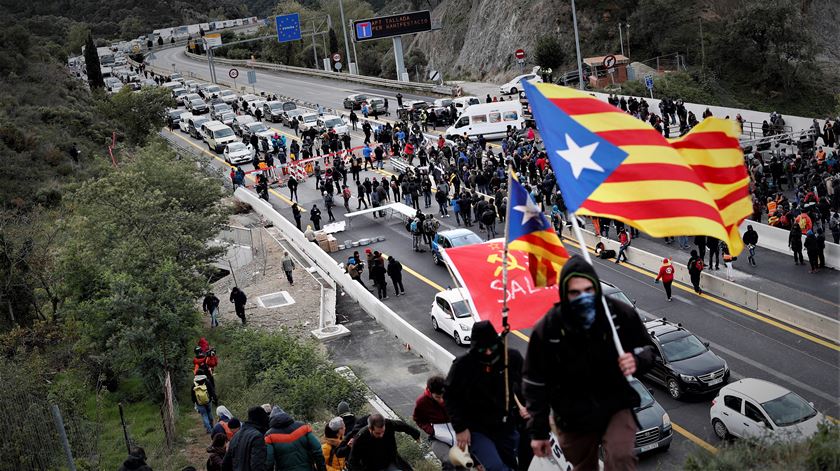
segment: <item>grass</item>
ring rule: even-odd
[[[98,401],[96,396],[92,391],[86,402],[86,416],[98,424],[97,448],[100,452],[98,465],[90,469],[118,469],[126,457],[127,451],[120,418],[119,403],[123,402],[125,419],[131,443],[146,450],[148,464],[155,470],[179,470],[189,464],[184,456],[177,452],[183,445],[186,432],[191,429],[200,418],[192,408],[189,398],[179,400],[176,406],[176,431],[178,438],[173,451],[168,451],[165,446],[161,415],[159,406],[148,400],[136,400],[145,393],[138,379],[130,379],[122,383],[117,391],[113,393],[103,392]]]

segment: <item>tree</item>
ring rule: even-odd
[[[85,44],[85,48],[84,53],[86,68],[88,79],[91,89],[101,89],[105,86],[101,71],[101,67],[96,47],[93,41],[92,34],[88,34],[87,40]]]
[[[200,320],[194,301],[204,293],[211,264],[223,250],[207,244],[227,218],[220,204],[222,190],[218,182],[197,172],[192,160],[180,160],[167,144],[158,139],[135,154],[121,156],[122,165],[99,179],[87,182],[75,193],[67,207],[67,238],[61,256],[66,275],[65,289],[68,294],[67,313],[78,321],[83,338],[80,348],[96,354],[101,367],[117,372],[137,372],[142,376],[149,392],[157,396],[165,372],[172,373],[173,380],[183,378],[190,348]]]
[[[113,118],[120,125],[120,129],[130,143],[143,145],[152,131],[164,127],[166,120],[166,109],[176,105],[168,90],[161,88],[145,88],[137,92],[133,92],[127,87],[116,94],[106,98],[101,107],[104,114]]]
[[[565,61],[565,55],[562,49],[562,43],[557,35],[544,35],[537,39],[534,50],[534,59],[538,65],[544,68],[548,68],[555,69],[563,65]]]
[[[87,38],[91,33],[87,25],[83,23],[74,23],[69,29],[66,38],[66,49],[71,55],[82,51],[82,46],[86,44]]]

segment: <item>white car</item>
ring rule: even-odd
[[[245,130],[244,127],[247,124],[256,122],[256,118],[252,116],[248,115],[236,115],[233,121],[233,125],[232,127],[237,135],[242,136]]]
[[[219,98],[223,101],[228,104],[230,104],[236,101],[238,97],[238,96],[234,91],[230,90],[222,90],[219,95]]]
[[[349,132],[348,125],[341,117],[332,115],[324,115],[317,120],[316,127],[318,129],[322,132],[333,130],[337,135],[343,135]]]
[[[543,82],[542,78],[538,75],[532,73],[528,74],[519,75],[509,82],[501,86],[499,90],[501,94],[516,94],[523,89],[521,82],[524,80],[528,81],[532,83],[541,83]]]
[[[808,402],[798,395],[781,386],[760,379],[746,378],[724,386],[713,401],[710,411],[711,424],[716,435],[722,440],[732,436],[748,439],[768,438],[772,440],[804,440],[817,433],[817,425],[824,420],[823,414],[819,412]]]
[[[444,332],[453,337],[457,345],[470,345],[471,333],[474,322],[473,311],[467,299],[468,293],[464,287],[442,291],[436,294],[430,312],[433,328]]]
[[[303,132],[308,130],[314,126],[316,126],[320,115],[316,112],[312,113],[308,113],[304,114],[299,117],[299,131]]]
[[[225,112],[221,114],[218,118],[219,121],[228,126],[232,127],[233,122],[236,117],[236,116],[232,111],[230,112]]]
[[[243,163],[248,163],[252,162],[255,151],[250,144],[247,145],[241,142],[232,142],[225,147],[224,154],[224,158],[226,162],[233,165],[237,165]]]

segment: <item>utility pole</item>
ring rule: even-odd
[[[571,0],[572,15],[574,27],[575,41],[577,57],[578,68],[579,82],[579,87],[582,91],[585,87],[584,86],[582,60],[580,48],[580,44],[578,28],[576,19],[576,15],[575,0]]]
[[[314,67],[317,71],[318,67],[317,46],[315,39],[315,32],[314,21],[311,21],[312,37],[311,35],[313,53]]]
[[[340,13],[344,39],[345,51],[346,55],[345,57],[348,64],[348,71],[353,74],[353,69],[349,65],[351,58],[350,54],[348,38],[346,28],[346,23],[344,15],[343,6],[343,0],[339,0]]]
[[[622,31],[622,25],[619,21],[618,26],[620,39],[620,43],[621,55],[624,56],[624,45]]]
[[[698,18],[700,30],[700,35],[701,57],[701,70],[705,71],[705,56],[704,39],[702,22],[702,18]]]
[[[631,53],[630,50],[630,24],[628,23],[626,23],[626,29],[628,38],[627,41],[627,57],[629,58]]]
[[[355,67],[355,73],[360,76],[359,68],[357,52],[356,47],[356,43],[355,38],[352,42],[353,48],[353,63],[355,64],[354,69]],[[348,25],[352,25],[353,24],[353,20],[352,19],[348,21]],[[348,60],[349,62],[349,57]]]

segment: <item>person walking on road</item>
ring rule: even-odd
[[[579,256],[574,256],[564,265],[560,277],[561,302],[554,305],[533,328],[523,368],[523,390],[530,419],[528,423],[532,449],[536,457],[550,456],[552,452],[549,437],[551,416],[559,431],[558,441],[563,453],[576,470],[594,470],[599,468],[599,456],[602,452],[606,470],[634,470],[638,461],[633,450],[638,426],[632,410],[640,404],[639,396],[625,376],[643,374],[654,364],[655,346],[633,307],[602,296],[599,279],[593,268]],[[609,306],[622,345],[626,352],[619,356],[613,342],[602,301]]]
[[[618,237],[620,244],[618,253],[616,259],[615,263],[618,264],[622,261],[622,256],[624,257],[624,261],[627,262],[627,256],[625,252],[631,243],[631,239],[630,235],[627,231],[623,226],[620,230]]]
[[[797,265],[803,265],[805,264],[803,255],[802,251],[803,247],[802,240],[802,235],[801,230],[798,225],[794,224],[791,228],[789,235],[789,248],[793,251],[794,259],[794,263]]]
[[[663,261],[658,274],[654,282],[657,283],[661,280],[663,284],[667,298],[669,302],[672,300],[672,285],[675,270],[669,259],[666,257]]]
[[[218,315],[218,308],[220,304],[219,298],[215,296],[214,292],[209,292],[204,298],[202,307],[204,312],[210,315],[211,321],[211,328],[219,326]]]
[[[758,233],[754,230],[752,225],[748,225],[746,231],[743,236],[743,242],[748,249],[749,253],[748,261],[752,266],[756,266],[755,257],[755,248],[758,242]]]
[[[706,244],[709,251],[709,269],[720,270],[719,266],[720,260],[720,242],[715,238],[707,235],[706,240]]]
[[[299,206],[298,205],[295,201],[292,205],[292,209],[293,215],[297,229],[302,231],[301,226],[301,211]]]
[[[246,294],[242,290],[235,286],[232,290],[230,296],[230,302],[234,304],[235,310],[236,315],[241,319],[243,325],[247,324],[246,323],[245,310],[245,306],[247,302],[247,298]]]
[[[393,284],[395,288],[395,296],[405,295],[405,291],[402,280],[402,272],[403,268],[400,262],[399,262],[392,256],[388,256],[388,262],[387,273],[391,279]]]
[[[687,264],[690,277],[694,290],[698,294],[703,294],[700,284],[701,274],[704,268],[704,258],[700,256],[696,250],[691,250],[691,256]]]
[[[315,232],[321,229],[320,225],[321,217],[321,211],[318,209],[317,204],[313,204],[313,206],[310,212],[310,220],[312,221]]]
[[[388,299],[387,292],[386,269],[383,265],[381,258],[377,259],[374,259],[370,268],[370,276],[377,289],[377,295],[380,300]]]
[[[733,262],[737,260],[737,257],[733,256],[730,252],[728,245],[724,242],[721,241],[720,248],[726,270],[726,276],[729,281],[734,281],[733,272]]]
[[[294,286],[293,275],[293,271],[295,267],[295,264],[288,251],[284,251],[284,255],[282,259],[282,267],[288,281],[290,285]]]
[[[323,193],[324,204],[326,209],[328,213],[328,222],[333,222],[336,220],[332,212],[332,208],[334,205],[333,197],[329,192],[325,191]]]
[[[809,273],[815,273],[819,271],[819,242],[813,230],[808,230],[805,237],[804,246],[808,256],[810,267]]]
[[[287,183],[290,193],[290,199],[293,201],[299,201],[297,192],[298,186],[298,182],[294,175],[291,175],[288,180]]]

